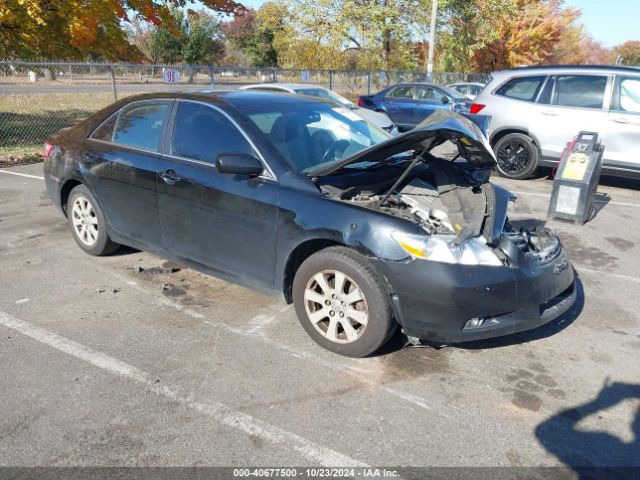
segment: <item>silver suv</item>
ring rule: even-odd
[[[580,66],[556,66],[518,68],[493,73],[490,81],[471,106],[471,113],[490,115],[489,138],[497,157],[499,174],[508,178],[524,179],[530,176],[538,166],[552,166],[556,165],[566,144],[581,131],[597,132],[605,147],[603,173],[625,176],[640,176],[640,69],[628,67]]]

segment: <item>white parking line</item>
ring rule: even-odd
[[[19,319],[0,310],[0,324],[33,339],[108,372],[135,381],[155,393],[212,418],[218,422],[248,435],[254,435],[272,443],[289,446],[313,462],[318,462],[324,466],[344,466],[365,467],[369,466],[345,455],[317,444],[294,433],[269,424],[250,415],[218,403],[210,402],[204,403],[195,401],[188,395],[182,395],[178,387],[170,385],[160,385],[156,383],[155,378],[146,372],[115,358],[94,350],[57,334]]]
[[[35,179],[44,180],[44,177],[40,176],[22,173],[18,172],[14,172],[2,169],[0,169],[0,173],[11,175],[19,176],[29,178]]]

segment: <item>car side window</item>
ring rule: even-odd
[[[393,98],[404,98],[413,99],[414,91],[414,86],[399,86],[390,91],[386,96]]]
[[[516,77],[511,79],[496,90],[496,94],[510,98],[527,101],[534,101],[541,86],[545,79],[545,76],[529,76],[527,77]]]
[[[416,87],[416,99],[421,100],[428,100],[432,101],[439,100],[444,95],[433,88],[427,87]]]
[[[103,141],[112,142],[114,129],[118,117],[118,113],[114,114],[105,121],[91,134],[91,138]]]
[[[211,107],[193,102],[180,102],[176,113],[171,150],[172,155],[210,163],[214,163],[220,153],[243,153],[255,155],[253,149],[245,137],[225,115]]]
[[[604,97],[607,81],[607,76],[589,75],[563,75],[555,77],[555,86],[552,96],[551,104],[561,106],[602,109]]]
[[[640,113],[640,77],[617,77],[614,100],[612,107],[613,110],[624,112]]]
[[[122,109],[118,116],[112,142],[122,145],[154,151],[158,151],[159,149],[163,127],[171,102],[167,101],[147,101],[132,104]]]

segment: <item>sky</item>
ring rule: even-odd
[[[565,6],[577,8],[582,11],[581,21],[593,38],[601,43],[606,47],[611,47],[629,40],[640,40],[640,0],[565,0]],[[238,0],[246,7],[258,8],[266,0]]]
[[[583,11],[580,20],[594,39],[600,42],[606,47],[611,47],[629,40],[640,40],[640,34],[638,22],[640,18],[640,0],[565,0],[565,6],[577,8]]]

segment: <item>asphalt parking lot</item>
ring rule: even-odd
[[[109,465],[126,466],[210,465],[217,466],[389,465],[434,466],[640,466],[640,182],[609,182],[600,188],[599,213],[586,226],[549,222],[559,233],[580,277],[579,302],[566,316],[540,329],[511,337],[456,347],[394,349],[371,359],[347,359],[322,350],[301,330],[292,308],[273,298],[168,263],[150,254],[124,249],[110,257],[92,258],[78,249],[63,217],[50,205],[42,178],[42,164],[0,170],[0,406],[0,465],[29,466]],[[545,220],[551,181],[543,178],[525,182],[495,181],[520,194],[511,217],[522,224],[539,225]],[[139,272],[157,266],[163,271]]]

